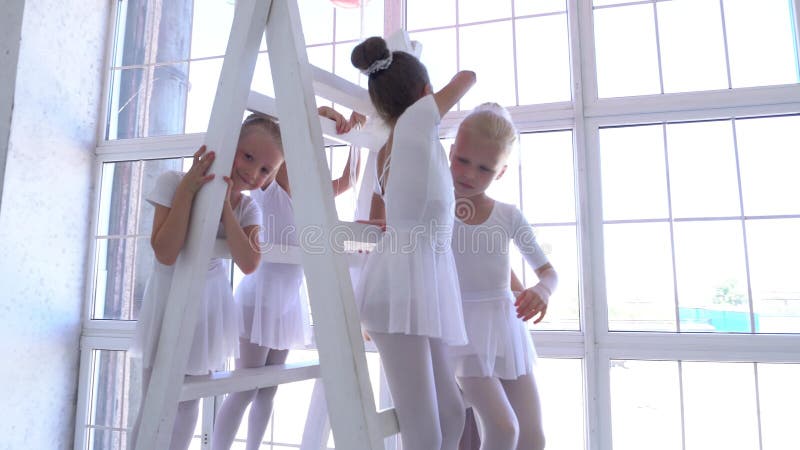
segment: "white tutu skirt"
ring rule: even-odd
[[[266,263],[261,264],[256,272],[245,277],[237,288],[235,298],[244,318],[244,327],[241,336],[251,342],[263,347],[282,350],[304,348],[310,341],[310,327],[308,321],[307,297],[303,280],[303,271],[301,266],[292,264]]]
[[[456,376],[463,377],[494,377],[502,379],[516,379],[520,376],[531,373],[537,356],[530,334],[522,320],[516,317],[513,294],[509,290],[504,297],[502,293],[495,293],[494,297],[488,300],[475,301],[466,295],[463,306],[465,324],[469,341],[467,345],[451,347]]]
[[[413,241],[407,236],[398,240],[396,232],[387,231],[373,251],[366,258],[355,293],[364,329],[368,331],[426,336],[440,339],[451,345],[465,344],[467,340],[463,319],[460,291],[455,263],[449,242],[445,245],[434,246],[426,236],[413,236]]]
[[[231,356],[238,357],[238,340],[243,324],[239,310],[234,303],[230,284],[223,264],[219,261],[213,261],[208,272],[202,297],[186,372],[190,375],[203,375],[211,371],[224,370],[226,362]],[[150,368],[154,362],[158,339],[160,333],[174,268],[156,263],[154,270],[146,286],[143,303],[133,342],[129,351],[129,356],[142,358],[144,368]]]

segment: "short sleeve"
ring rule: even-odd
[[[146,200],[153,205],[159,205],[167,207],[171,207],[172,201],[178,186],[180,183],[184,174],[176,171],[168,171],[159,176],[152,191],[146,196]]]
[[[239,222],[242,228],[255,225],[262,226],[263,222],[261,209],[255,201],[248,196],[242,195],[242,213]]]
[[[513,240],[523,257],[532,268],[537,269],[550,262],[537,242],[534,231],[519,209],[513,206],[512,224]]]
[[[399,118],[395,126],[393,145],[397,148],[416,148],[429,149],[431,140],[434,139],[438,140],[438,126],[441,120],[438,107],[432,95],[426,95],[407,108]]]

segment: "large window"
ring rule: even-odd
[[[494,198],[520,206],[561,279],[544,322],[530,326],[539,355],[536,374],[541,393],[548,448],[573,450],[696,449],[786,450],[795,448],[800,360],[800,238],[800,183],[794,169],[800,165],[800,72],[798,60],[798,0],[500,0],[368,0],[363,10],[335,8],[329,0],[299,0],[309,62],[364,87],[367,80],[349,64],[349,52],[363,37],[386,34],[403,25],[419,43],[435,90],[460,69],[476,70],[479,83],[442,122],[442,141],[448,149],[457,123],[476,105],[490,100],[508,107],[521,133],[505,174],[489,191]],[[84,331],[75,448],[96,450],[122,449],[139,400],[138,371],[125,356],[153,259],[149,239],[153,208],[143,200],[160,172],[183,169],[207,125],[234,11],[234,0],[115,1],[106,91],[105,138],[97,148],[96,209]],[[299,448],[312,382],[282,386],[262,449]],[[251,89],[274,96],[266,44],[262,44]],[[204,449],[214,421],[215,398],[205,401],[193,449]],[[367,355],[376,398],[387,397],[376,352]],[[344,168],[346,151],[330,147],[327,158],[335,176]],[[355,197],[348,193],[336,200],[342,220],[351,220]],[[537,276],[513,253],[513,268],[528,286]],[[297,360],[316,358],[314,347],[289,354]],[[232,272],[234,287],[241,276]]]

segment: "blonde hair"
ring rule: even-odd
[[[506,154],[510,153],[517,138],[517,130],[513,123],[512,117],[507,109],[496,103],[492,102],[488,102],[477,106],[473,110],[462,122],[461,127],[466,128],[482,137],[490,140],[496,143],[503,149]]]
[[[277,119],[265,114],[259,113],[251,113],[243,122],[241,128],[240,136],[244,135],[251,130],[258,128],[266,132],[269,136],[273,138],[275,142],[281,150],[283,152],[282,142],[280,128]]]

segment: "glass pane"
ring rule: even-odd
[[[657,3],[659,41],[661,57],[664,92],[682,92],[717,89],[724,89],[728,87],[721,13],[719,0],[673,0]]]
[[[680,331],[751,332],[751,326],[743,239],[741,221],[730,221],[700,222],[676,222],[673,227],[675,244],[676,272],[680,320]]]
[[[421,0],[406,0],[406,26],[409,31],[437,27],[442,27],[455,25],[456,21],[456,0],[439,0],[435,1]]]
[[[186,63],[181,64],[156,66],[149,69],[133,69],[115,70],[112,76],[107,135],[110,140],[176,134],[182,133],[187,89],[188,69]],[[148,74],[152,71],[152,77]]]
[[[566,12],[566,4],[565,0],[538,0],[534,1],[526,0],[514,0],[515,15],[518,17],[529,15],[562,12]]]
[[[574,172],[572,131],[556,131],[558,132],[526,133],[520,135],[520,151],[522,171],[522,184],[524,212],[529,221],[536,223],[559,222],[575,222]]]
[[[557,449],[586,449],[586,444],[584,438],[585,433],[584,412],[586,410],[583,389],[583,373],[582,360],[575,359],[538,358],[535,375],[541,399],[543,415],[544,429],[548,448]]]
[[[107,124],[107,139],[112,140],[116,139],[133,138],[146,136],[141,117],[137,113],[142,104],[146,103],[146,97],[145,93],[146,87],[146,70],[138,68],[134,69],[112,70],[109,100],[109,108]]]
[[[758,378],[759,405],[762,445],[762,450],[794,450],[797,444],[798,405],[800,405],[800,386],[797,382],[800,378],[800,364],[757,364]]]
[[[792,7],[792,2],[784,0],[764,0],[755,2],[723,0],[731,75],[732,87],[741,87],[790,83],[798,82],[797,58]]]
[[[666,135],[672,208],[672,217],[696,217],[737,216],[741,214],[732,127],[729,121],[671,124],[666,126]]]
[[[167,2],[143,0],[120,1],[116,26],[117,31],[114,60],[115,67],[141,65],[156,62],[175,62],[187,59],[189,55],[189,38],[191,31],[192,1],[175,1]],[[151,41],[158,38],[157,42]]]
[[[608,220],[640,219],[647,218],[664,218],[669,217],[663,130],[661,125],[632,127],[601,129],[599,135],[601,159],[603,219]]]
[[[194,61],[190,63],[189,82],[190,83],[187,106],[186,121],[186,133],[190,133],[205,132],[207,129],[223,62],[222,58],[208,60]]]
[[[682,448],[680,389],[678,363],[671,361],[650,361],[610,360],[610,383],[613,450],[640,450],[645,442],[647,448],[653,450],[672,450]]]
[[[428,71],[429,77],[434,91],[439,90],[447,84],[457,72],[457,60],[456,29],[452,29],[437,30],[422,32],[410,33],[410,39],[421,42],[422,50],[420,59]]]
[[[630,0],[593,0],[593,7],[604,6],[622,4],[629,3],[632,1]]]
[[[575,226],[539,226],[535,228],[537,240],[558,274],[558,287],[548,305],[548,312],[543,321],[535,325],[529,322],[529,327],[533,330],[580,330],[580,312],[577,237]],[[537,278],[531,269],[526,267],[525,286],[532,286],[537,282]]]
[[[316,44],[333,42],[334,14],[334,5],[328,0],[304,0],[298,2],[304,36],[306,45],[311,45]]]
[[[88,425],[116,428],[122,428],[127,425],[126,421],[128,409],[128,393],[131,367],[125,353],[121,351],[106,351],[92,350],[91,394],[92,402],[88,419]]]
[[[459,24],[463,24],[508,18],[512,17],[512,7],[511,0],[505,0],[489,2],[482,0],[458,0],[458,10]]]
[[[736,450],[751,450],[759,448],[758,424],[754,372],[753,364],[742,363],[683,362],[682,366],[684,405],[685,450],[705,450],[713,448]]]
[[[368,0],[363,6],[364,11],[363,16],[363,22],[360,8],[335,8],[336,21],[335,32],[335,40],[339,42],[347,40],[360,40],[361,37],[380,36],[384,35],[384,0]]]
[[[745,215],[750,216],[778,214],[800,214],[800,196],[796,195],[800,190],[800,179],[797,175],[797,169],[800,165],[800,154],[795,143],[800,142],[800,117],[796,116],[735,120],[738,153],[739,157],[742,183],[742,193]]]
[[[132,300],[128,311],[124,313],[124,319],[137,320],[139,312],[141,308],[146,285],[152,272],[155,261],[154,252],[151,245],[149,236],[136,239],[135,256],[135,262],[133,284]]]
[[[460,110],[470,109],[475,106],[486,101],[494,101],[504,106],[515,105],[516,101],[514,76],[513,71],[509,70],[513,65],[514,58],[513,51],[513,35],[511,21],[492,23],[459,28],[459,45],[460,65],[459,70],[473,70],[477,72],[480,80],[462,99],[460,103]]]
[[[571,79],[567,22],[566,14],[547,16],[516,20],[516,58],[518,75],[519,105],[566,101],[571,99]]]
[[[781,220],[751,220],[746,222],[746,227],[750,275],[757,332],[772,333],[800,333],[800,279],[797,274],[800,273],[800,260],[797,256],[800,252],[800,239],[797,232],[800,227],[800,219],[785,219]]]
[[[101,189],[98,216],[98,223],[97,236],[122,236],[136,234],[138,226],[138,208],[140,195],[139,188],[139,179],[141,164],[138,160],[113,163],[104,163],[100,183]]]
[[[109,319],[126,320],[130,318],[129,314],[131,310],[132,295],[136,240],[135,238],[121,239],[98,239],[96,243],[96,262],[93,319]]]
[[[365,88],[367,87],[368,77],[362,75],[358,69],[352,65],[350,57],[353,49],[360,43],[355,41],[349,43],[339,44],[335,45],[334,56],[334,73],[339,76],[353,83],[357,84],[361,83]]]
[[[194,12],[192,24],[191,45],[191,58],[193,59],[224,55],[232,24],[235,9],[233,1],[219,0],[194,0]]]
[[[594,24],[597,66],[597,74],[598,92],[600,97],[617,97],[660,93],[659,69],[653,5],[648,4],[627,6],[594,10]]]
[[[613,224],[604,226],[604,242],[606,286],[609,318],[609,329],[623,331],[676,331],[675,316],[675,304],[669,226],[665,223],[645,223],[643,224]]]
[[[85,425],[90,428],[87,449],[97,450],[126,449],[127,432],[118,430],[128,428],[133,421],[138,410],[140,401],[140,367],[127,357],[124,351],[92,350],[92,365],[90,375],[90,400],[88,421]],[[113,433],[105,428],[112,428],[117,429]],[[101,428],[93,431],[94,427]]]
[[[90,428],[89,430],[87,444],[87,449],[92,450],[124,450],[126,447],[126,433],[109,429],[99,428],[100,429]]]

